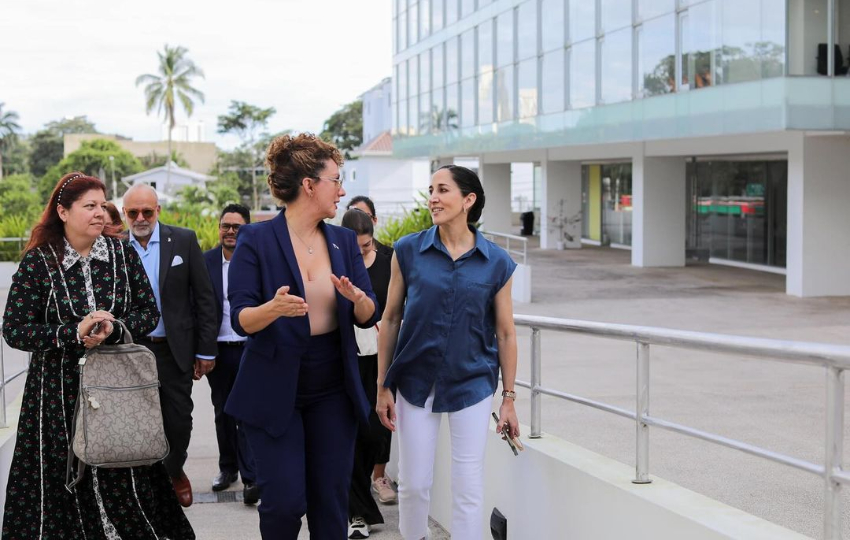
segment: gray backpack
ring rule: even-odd
[[[103,345],[88,350],[79,362],[79,392],[74,414],[72,443],[68,456],[66,487],[69,491],[82,479],[86,465],[108,468],[132,467],[152,464],[164,459],[170,450],[165,436],[159,394],[159,383],[155,356],[149,349],[133,342],[130,333],[122,321],[115,320],[123,329],[123,344]],[[73,478],[73,462],[75,455],[78,459],[77,476]]]

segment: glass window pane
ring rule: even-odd
[[[595,7],[595,2],[587,1],[569,1],[569,40],[574,43],[596,36]]]
[[[690,7],[682,16],[680,24],[682,33],[682,78],[681,83],[683,88],[699,88],[717,84],[714,80],[714,64],[720,61],[718,52],[719,34],[718,16],[714,0]],[[720,66],[718,65],[717,73],[720,74]]]
[[[519,6],[517,15],[518,19],[518,43],[517,58],[520,60],[534,56],[536,57],[538,52],[537,47],[537,5],[536,0],[529,0]]]
[[[650,96],[668,93],[675,91],[675,13],[644,22],[638,35],[639,62],[638,83],[641,96]]]
[[[461,67],[460,78],[466,78],[474,75],[476,71],[475,60],[475,29],[471,29],[461,34]]]
[[[475,77],[466,79],[461,82],[461,126],[466,127],[475,126]]]
[[[601,166],[601,193],[603,242],[606,238],[609,244],[631,245],[632,213],[632,164],[613,164]]]
[[[440,44],[432,49],[431,57],[432,67],[432,85],[436,88],[442,87],[445,83],[444,73],[443,50],[443,44]]]
[[[398,118],[397,116],[398,134],[404,136],[408,135],[407,108],[407,100],[403,100],[398,102]]]
[[[589,40],[572,46],[570,53],[569,79],[570,89],[570,107],[574,109],[592,106],[596,105],[596,63],[595,54],[596,40]]]
[[[564,0],[541,0],[541,29],[542,51],[548,51],[559,47],[563,47],[565,43],[565,23]]]
[[[435,132],[442,131],[445,127],[445,111],[444,88],[437,88],[432,95],[431,118],[432,131]]]
[[[557,49],[542,56],[541,75],[542,80],[541,109],[541,114],[545,114],[563,111],[565,107],[565,53],[564,49]]]
[[[430,91],[431,83],[430,50],[427,50],[419,55],[419,93],[421,94]]]
[[[721,83],[732,83],[760,79],[760,60],[754,49],[756,45],[760,40],[760,29],[757,22],[761,19],[761,0],[737,0],[733,3],[724,0],[721,10],[722,39],[721,52],[719,59],[722,76]],[[690,18],[696,23],[693,11]]]
[[[444,0],[431,0],[432,6],[432,12],[431,23],[432,31],[436,32],[442,29],[444,25]]]
[[[645,21],[650,18],[665,14],[671,13],[675,11],[675,0],[638,0],[638,19]]]
[[[399,69],[398,90],[398,100],[402,101],[406,99],[408,95],[407,80],[407,62],[403,61],[398,65]]]
[[[496,94],[497,102],[497,122],[504,122],[513,120],[514,116],[513,112],[514,108],[514,66],[513,65],[500,69],[497,73],[497,90]]]
[[[497,66],[500,67],[514,63],[514,29],[513,25],[514,15],[514,9],[508,11],[498,15],[496,24],[497,40],[496,50],[497,62]]]
[[[458,37],[453,37],[445,42],[446,52],[445,64],[446,68],[446,82],[450,84],[458,81],[458,66],[459,68],[458,59]]]
[[[418,57],[414,56],[408,60],[408,96],[413,96],[418,95],[419,91],[418,62]]]
[[[461,18],[471,15],[475,9],[475,0],[461,0]]]
[[[762,0],[761,36],[754,53],[762,59],[761,72],[763,78],[783,76],[785,69],[786,33],[786,17],[785,0]],[[847,6],[843,2],[841,6]]]
[[[398,19],[394,17],[392,27],[392,47],[394,56],[398,51]]]
[[[602,104],[614,103],[631,100],[632,94],[632,28],[629,27],[606,34],[601,43],[601,94]]]
[[[601,0],[601,19],[602,31],[606,33],[632,24],[632,0]]]
[[[419,7],[420,34],[420,38],[423,39],[431,34],[431,18],[430,14],[431,4],[431,0],[420,0]]]
[[[493,56],[493,21],[489,19],[478,26],[478,69],[480,73],[492,72],[494,67]]]
[[[418,42],[419,38],[418,13],[418,4],[414,4],[409,7],[408,12],[408,45],[411,46]]]
[[[446,114],[445,123],[447,130],[457,129],[459,126],[459,106],[458,83],[447,86],[446,91]]]
[[[391,93],[392,95],[392,102],[394,103],[398,101],[399,97],[399,87],[400,79],[399,68],[399,64],[396,64],[393,68],[393,89]]]
[[[537,115],[538,88],[537,81],[537,58],[531,58],[518,63],[518,114],[519,118],[527,118]]]
[[[404,51],[407,47],[407,12],[405,11],[399,15],[398,20],[398,44],[397,51]]]
[[[408,103],[408,113],[409,117],[408,126],[408,135],[417,135],[418,117],[418,96],[414,96],[409,98]]]
[[[429,133],[431,129],[430,125],[431,113],[431,92],[426,92],[419,95],[419,120],[418,133],[423,135]]]
[[[445,0],[445,10],[446,26],[450,26],[450,25],[455,23],[458,19],[459,0]]]
[[[483,74],[478,77],[478,118],[477,123],[481,125],[493,123],[493,104],[494,94],[493,90],[494,76],[494,72],[490,71]]]

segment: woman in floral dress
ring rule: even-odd
[[[72,423],[79,382],[77,362],[88,347],[121,341],[123,329],[113,321],[121,319],[134,337],[146,334],[156,326],[159,316],[151,288],[138,255],[127,243],[103,233],[105,219],[105,186],[99,179],[72,172],[60,179],[38,225],[33,230],[29,245],[12,282],[3,319],[3,336],[10,346],[33,353],[26,383],[6,498],[2,535],[3,540],[66,539],[105,540],[192,540],[196,537],[177,500],[170,480],[162,463],[134,468],[87,468],[83,481],[69,492],[64,486]]]

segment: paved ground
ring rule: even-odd
[[[585,247],[575,251],[558,252],[530,249],[529,261],[533,269],[533,303],[515,305],[515,312],[522,313],[745,335],[849,344],[850,298],[800,299],[784,295],[784,276],[709,265],[698,265],[680,269],[642,269],[629,266],[629,251]],[[652,414],[816,462],[823,461],[825,378],[821,369],[661,348],[652,348]],[[651,436],[651,473],[813,537],[821,539],[823,486],[817,477],[710,444],[655,430]],[[630,344],[543,332],[543,378],[546,385],[630,409],[634,409],[634,347]],[[625,463],[634,463],[634,425],[627,420],[551,398],[544,399],[543,430]],[[194,505],[187,512],[202,540],[258,538],[256,511],[239,503],[211,503]],[[195,386],[195,429],[187,470],[197,493],[209,492],[209,484],[216,471],[216,452],[208,385],[203,381]],[[520,328],[520,377],[528,380],[529,332]],[[389,524],[374,538],[397,538],[394,507],[385,512]],[[528,422],[528,393],[521,390],[518,402],[522,422]],[[845,519],[844,537],[850,537],[850,519]],[[5,304],[5,291],[0,290],[0,300]]]

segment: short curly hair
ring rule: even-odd
[[[267,181],[273,197],[285,203],[290,203],[296,200],[300,194],[301,180],[306,177],[316,178],[324,167],[327,160],[332,160],[341,167],[344,161],[341,153],[335,146],[322,140],[312,133],[302,133],[297,135],[284,135],[274,139],[267,150],[266,163],[270,170]]]

